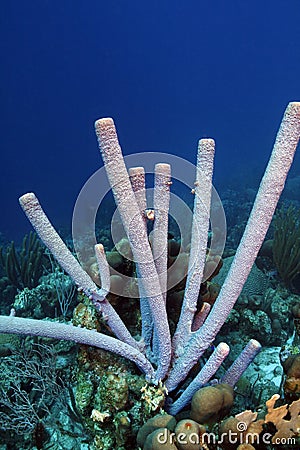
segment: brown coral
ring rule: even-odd
[[[267,408],[268,412],[265,418],[265,422],[272,422],[276,427],[277,431],[272,439],[272,443],[275,444],[280,440],[287,439],[299,435],[300,423],[300,419],[299,415],[300,411],[300,400],[295,401],[290,404],[292,405],[283,405],[275,408],[275,402],[281,397],[277,394],[275,394],[266,403]]]
[[[233,401],[233,391],[232,387],[226,384],[220,384],[213,386],[203,387],[196,392],[193,397],[191,407],[191,418],[199,423],[208,423],[216,420],[224,416],[230,409],[232,405]]]
[[[286,397],[290,399],[295,399],[299,398],[300,394],[300,354],[292,355],[287,358],[287,360],[282,363],[284,370],[286,374],[286,379],[284,383],[284,392]]]

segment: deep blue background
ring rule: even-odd
[[[286,104],[292,100],[300,100],[300,0],[247,1],[159,0],[148,2],[141,0],[106,1],[98,0],[2,1],[0,18],[1,76],[1,215],[0,230],[12,239],[30,228],[18,204],[17,197],[28,191],[34,191],[55,224],[70,223],[73,206],[77,195],[86,179],[102,164],[93,130],[94,119],[111,115],[115,119],[124,153],[153,150],[176,153],[194,162],[198,137],[214,137],[217,143],[215,184],[241,176],[241,182],[263,171]],[[300,166],[298,157],[294,169]]]

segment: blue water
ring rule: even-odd
[[[115,120],[124,154],[145,151],[162,151],[176,154],[194,162],[198,137],[215,137],[217,144],[215,179],[217,185],[241,177],[242,182],[254,180],[262,174],[284,110],[289,101],[300,100],[300,5],[298,0],[240,1],[158,0],[147,2],[134,0],[106,2],[98,0],[31,0],[27,2],[17,0],[1,4],[0,26],[1,58],[0,86],[1,94],[1,206],[0,229],[9,239],[15,239],[31,229],[18,204],[18,197],[28,191],[35,191],[55,225],[70,224],[74,202],[84,182],[102,164],[93,130],[94,119],[111,115]],[[293,169],[296,174],[300,165],[298,156]]]

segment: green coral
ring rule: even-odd
[[[136,436],[143,423],[162,410],[165,398],[165,389],[163,385],[155,386],[146,383],[144,376],[137,374],[135,366],[124,359],[112,353],[86,346],[80,346],[78,354],[78,365],[75,394],[77,411],[81,414],[83,422],[93,438],[93,443],[91,447],[94,450],[109,450],[114,449],[123,450],[136,448]],[[90,302],[86,297],[80,294],[79,298],[80,302],[75,309],[72,324],[101,331],[107,326],[98,316]]]
[[[124,409],[128,400],[128,392],[129,390],[125,373],[119,372],[109,373],[102,376],[94,399],[94,406],[97,410],[102,411],[107,410],[111,412],[119,411]]]
[[[87,413],[90,408],[90,405],[93,397],[94,387],[93,383],[90,376],[86,373],[80,371],[77,376],[76,390],[75,397],[76,402],[76,406],[79,412],[83,415]]]
[[[32,288],[37,286],[44,269],[43,264],[43,260],[45,256],[44,247],[41,243],[36,234],[31,231],[29,234],[24,236],[20,250],[17,250],[13,241],[6,248],[0,247],[0,265],[9,281],[16,289],[21,290],[25,288],[25,287]]]
[[[131,431],[131,420],[127,412],[126,411],[122,411],[116,414],[115,415],[113,421],[115,427],[116,433],[116,443],[119,449],[126,441],[127,441],[130,435]]]
[[[93,437],[93,450],[105,450],[112,449],[125,450],[129,448],[136,449],[136,434],[144,422],[161,410],[163,406],[165,393],[163,385],[155,386],[146,383],[144,376],[137,374],[134,366],[124,359],[106,351],[85,346],[81,346],[78,355],[78,367],[76,385],[76,406],[82,417],[83,422]],[[84,320],[88,319],[84,313]],[[97,323],[93,324],[97,327]]]

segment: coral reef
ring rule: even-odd
[[[54,268],[53,272],[50,273],[41,277],[38,286],[31,288],[26,287],[15,296],[12,307],[16,310],[16,315],[23,317],[29,316],[38,319],[42,319],[46,317],[53,318],[61,317],[65,320],[72,317],[72,312],[76,303],[77,295],[77,291],[71,279],[60,270],[58,268]]]
[[[211,232],[210,241],[216,243],[207,250],[209,230],[209,215],[211,210],[214,143],[213,139],[200,139],[198,149],[196,175],[193,191],[194,205],[190,248],[186,254],[185,273],[180,276],[186,279],[181,296],[179,317],[174,322],[174,333],[170,331],[166,306],[170,279],[168,269],[174,273],[178,261],[184,256],[176,242],[170,242],[168,231],[168,217],[171,181],[170,165],[165,163],[155,164],[154,207],[147,208],[145,192],[145,173],[142,167],[126,169],[112,119],[102,119],[96,122],[96,132],[106,171],[127,238],[119,242],[106,258],[103,244],[95,244],[95,261],[88,259],[85,271],[55,231],[33,193],[24,194],[20,199],[20,204],[39,236],[64,270],[86,296],[75,310],[74,325],[55,321],[18,317],[14,308],[9,316],[0,316],[0,332],[12,333],[68,340],[84,345],[80,348],[75,397],[75,405],[93,436],[94,449],[124,448],[133,447],[134,435],[146,420],[162,408],[171,414],[176,415],[192,401],[192,420],[209,420],[198,415],[195,404],[200,387],[218,395],[221,416],[224,406],[226,413],[232,402],[232,390],[262,346],[255,340],[247,338],[225,371],[221,367],[229,352],[229,346],[217,337],[227,319],[248,326],[247,334],[259,327],[261,337],[272,334],[272,330],[277,330],[277,339],[282,339],[286,330],[280,320],[280,310],[275,314],[267,299],[262,311],[263,300],[267,294],[268,280],[258,271],[249,281],[249,290],[245,284],[270,224],[299,140],[300,132],[300,103],[289,103],[283,118],[269,163],[262,181],[240,244],[220,290],[211,284],[211,279],[221,268],[220,243],[222,233],[219,227]],[[135,272],[134,284],[127,287],[118,297],[134,297],[133,292],[137,292],[140,304],[141,339],[137,339],[130,332],[124,319],[112,305],[114,301],[112,289],[124,288],[116,274],[111,275],[108,259],[114,268],[122,266],[127,276]],[[153,430],[145,440],[144,449],[161,448],[157,440],[159,431]],[[250,307],[242,313],[234,307],[245,285],[244,293]],[[124,363],[117,356],[107,355],[106,350],[131,361],[145,375],[148,385],[128,362]],[[190,383],[189,374],[200,360],[198,370]],[[229,391],[220,384],[206,387],[207,383],[223,383],[230,385]],[[157,430],[167,430],[167,439],[172,436],[171,431],[164,427]],[[154,222],[148,236],[148,221]],[[25,304],[27,291],[19,300]],[[292,406],[290,413],[293,417],[297,408]],[[219,368],[218,381],[212,380]],[[66,319],[67,311],[66,306],[61,315]],[[172,441],[167,448],[178,448]],[[190,429],[197,425],[180,424]],[[175,259],[171,265],[169,259],[173,254]],[[258,279],[262,292],[257,291]],[[211,347],[216,338],[218,345]],[[274,426],[284,426],[282,421]]]
[[[275,404],[280,395],[273,395],[266,403],[266,411],[262,411],[259,418],[258,413],[247,410],[225,419],[217,424],[208,424],[204,417],[199,421],[188,419],[180,420],[177,424],[172,416],[158,415],[146,422],[139,435],[139,443],[143,450],[164,449],[180,449],[199,450],[203,449],[210,450],[218,449],[227,450],[271,449],[276,448],[282,449],[299,447],[300,400],[295,401],[289,405],[284,404],[275,408]],[[200,392],[207,388],[201,388]]]

